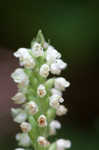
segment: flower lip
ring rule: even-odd
[[[22,122],[20,126],[22,131],[25,133],[29,132],[31,129],[31,124],[27,122]]]
[[[46,90],[44,85],[42,84],[40,84],[37,89],[37,93],[39,97],[44,97],[46,94]]]
[[[48,140],[44,137],[43,136],[39,136],[37,140],[37,141],[41,146],[45,147],[49,145],[49,144]]]
[[[46,127],[47,125],[47,121],[46,116],[42,114],[43,115],[40,115],[38,119],[38,123],[40,127]]]

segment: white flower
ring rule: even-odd
[[[61,127],[61,123],[59,121],[55,120],[51,121],[51,122],[49,126],[50,126],[50,135],[52,135],[56,134],[56,129],[60,129]]]
[[[67,113],[68,109],[63,105],[60,105],[56,111],[56,115],[61,116]]]
[[[50,70],[52,74],[60,75],[59,74],[61,73],[61,69],[59,67],[56,63],[52,63],[50,67]]]
[[[65,62],[64,63],[62,59],[58,59],[57,58],[56,63],[60,70],[61,69],[62,70],[66,68],[67,66],[67,65]]]
[[[39,136],[37,140],[37,141],[41,146],[45,147],[49,145],[49,144],[48,140],[44,137],[43,136]]]
[[[13,117],[16,117],[21,111],[22,113],[22,109],[20,108],[11,108],[11,113]]]
[[[32,48],[33,55],[36,57],[39,57],[44,55],[43,48],[41,46],[41,44],[40,44],[36,42],[36,44],[35,42]]]
[[[27,76],[22,68],[17,68],[19,69],[16,69],[14,73],[13,72],[11,76],[13,80],[17,83],[22,85],[23,86],[28,85],[29,81],[28,76]]]
[[[45,64],[43,64],[40,69],[40,75],[45,78],[49,75],[49,65]]]
[[[26,149],[21,148],[17,148],[14,150],[24,150]]]
[[[19,92],[14,96],[13,95],[12,100],[17,104],[21,104],[25,102],[26,100],[26,99],[23,93]]]
[[[22,131],[25,133],[29,132],[31,129],[31,124],[27,122],[22,122],[20,126]]]
[[[25,54],[26,56],[28,52],[26,48],[19,48],[14,54],[14,56],[18,58],[23,57],[24,57]]]
[[[62,104],[64,101],[64,99],[60,96],[55,94],[53,95],[49,98],[50,100],[50,101],[49,103],[51,107],[58,109],[58,108],[61,102]]]
[[[26,121],[27,117],[27,116],[26,112],[22,111],[24,112],[20,112],[14,119],[14,121],[18,123],[22,123],[22,122]]]
[[[18,58],[19,58],[20,62],[21,67],[22,66],[26,66],[25,67],[30,69],[35,67],[35,62],[31,55],[29,54],[29,50],[25,48],[21,48],[19,49],[18,50],[18,51],[14,53],[14,56]]]
[[[54,88],[51,89],[51,94],[53,95],[57,95],[62,96],[62,92]]]
[[[70,140],[69,140],[60,139],[56,141],[56,150],[63,150],[71,147],[71,143]]]
[[[29,114],[33,115],[37,113],[38,112],[38,108],[37,104],[33,101],[32,101],[28,103],[27,106],[27,107]]]
[[[47,125],[47,121],[46,116],[42,114],[43,115],[40,115],[38,119],[38,123],[40,127],[46,127]]]
[[[61,57],[61,55],[53,46],[49,45],[47,50],[46,53],[46,59],[48,64],[51,64],[56,61],[56,59],[62,58]]]
[[[64,91],[65,89],[65,88],[69,87],[70,83],[67,81],[66,80],[66,79],[62,77],[59,77],[55,79],[55,88],[61,91]]]
[[[18,142],[21,138],[22,133],[17,133],[15,137]]]
[[[42,84],[41,83],[37,89],[37,93],[39,97],[44,97],[46,94],[46,90],[44,85]]]
[[[25,147],[29,147],[31,145],[31,141],[27,133],[23,133],[20,135],[19,144],[19,145]]]

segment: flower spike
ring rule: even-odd
[[[11,77],[17,85],[18,90],[16,94],[12,97],[13,102],[16,104],[20,104],[22,108],[12,108],[11,111],[13,118],[13,120],[19,124],[21,131],[21,133],[16,134],[16,141],[18,142],[19,148],[14,149],[17,150],[28,150],[26,149],[33,150],[64,150],[71,147],[71,143],[69,140],[61,139],[55,141],[55,142],[51,143],[48,139],[49,136],[55,135],[57,130],[61,128],[61,124],[59,121],[55,120],[56,115],[61,116],[67,113],[67,109],[63,104],[64,100],[62,96],[62,92],[68,87],[70,86],[70,84],[65,78],[61,77],[55,77],[49,78],[50,74],[54,75],[56,76],[61,74],[62,70],[66,68],[67,67],[67,63],[66,63],[61,59],[62,55],[51,45],[47,42],[46,42],[41,30],[39,30],[37,35],[35,39],[31,42],[31,48],[19,48],[15,53],[14,51],[14,56],[19,59],[20,68],[17,68],[11,75]]]

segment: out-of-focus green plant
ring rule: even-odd
[[[50,72],[54,75],[60,75],[61,71],[67,67],[67,65],[61,58],[61,54],[52,46],[47,42],[46,42],[44,37],[41,31],[39,31],[36,38],[31,42],[31,47],[30,49],[26,48],[21,48],[17,50],[14,54],[15,57],[19,58],[19,60],[21,68],[17,68],[11,76],[16,83],[17,83],[18,91],[16,95],[12,97],[12,100],[17,104],[22,104],[21,108],[12,108],[11,111],[15,122],[19,123],[21,128],[22,132],[17,134],[16,137],[17,142],[18,140],[18,145],[23,148],[17,148],[14,150],[33,150],[31,149],[40,150],[63,150],[69,148],[70,148],[71,144],[70,140],[60,139],[52,143],[49,142],[47,138],[51,136],[56,134],[56,129],[60,129],[61,125],[59,121],[55,120],[56,115],[61,116],[67,113],[67,109],[64,105],[60,104],[63,103],[64,99],[62,97],[62,93],[70,84],[67,80],[62,77],[52,77],[48,79],[47,77],[48,77]]]

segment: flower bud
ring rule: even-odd
[[[38,123],[40,127],[46,127],[47,125],[47,120],[45,115],[40,115],[38,119]]]
[[[46,90],[44,85],[42,84],[40,84],[37,90],[37,93],[39,97],[44,97],[46,94]]]

